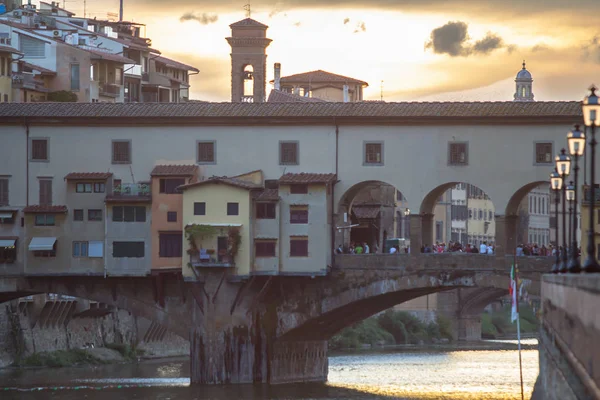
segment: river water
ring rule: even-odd
[[[321,400],[364,399],[459,399],[463,400],[486,399],[495,400],[520,399],[518,352],[513,350],[482,350],[472,351],[382,350],[330,356],[329,362],[329,382],[325,384],[300,384],[272,386],[254,385],[191,387],[189,383],[189,362],[183,359],[146,361],[138,364],[91,366],[58,369],[0,370],[0,399],[39,400],[43,399],[92,400],[150,399],[167,400],[317,399]],[[526,398],[530,397],[538,372],[538,350],[523,350],[522,355]]]

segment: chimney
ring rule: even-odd
[[[275,63],[274,66],[274,89],[277,90],[281,90],[280,86],[281,70],[281,64],[279,63]]]
[[[343,102],[345,103],[349,102],[349,86],[345,84],[344,86],[343,84]]]

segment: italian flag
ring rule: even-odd
[[[513,263],[511,270],[510,278],[510,284],[509,291],[511,298],[512,309],[511,310],[511,321],[514,323],[518,318],[518,292],[517,288],[518,284],[517,279],[517,272]]]

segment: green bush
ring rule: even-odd
[[[137,359],[138,354],[142,353],[135,348],[128,344],[118,343],[108,343],[104,347],[118,351],[123,357],[124,359],[128,360],[132,360]]]
[[[48,101],[55,102],[77,102],[78,98],[77,94],[69,91],[63,91],[57,91],[49,93],[48,93],[47,97]]]
[[[380,327],[375,318],[369,318],[345,329],[333,337],[329,342],[329,347],[333,349],[350,348],[358,348],[363,344],[375,345],[381,342],[388,344],[395,344],[394,338],[391,334]]]
[[[436,318],[436,322],[439,328],[440,336],[441,338],[445,338],[452,342],[453,339],[453,332],[451,320],[446,317],[440,314],[438,314]]]
[[[20,366],[41,367],[66,367],[81,364],[102,364],[104,363],[84,350],[78,349],[73,350],[61,350],[50,352],[45,352],[35,353],[21,361]]]

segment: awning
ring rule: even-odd
[[[5,247],[3,248],[10,247],[14,247],[15,245],[16,239],[0,239],[0,247]]]
[[[205,225],[215,227],[242,227],[242,224],[228,223],[188,223],[187,226],[200,225]]]
[[[56,241],[56,237],[33,237],[29,245],[29,251],[46,251],[53,250],[53,247]]]
[[[6,218],[8,219],[12,219],[13,217],[13,213],[11,212],[0,212],[0,219]]]

